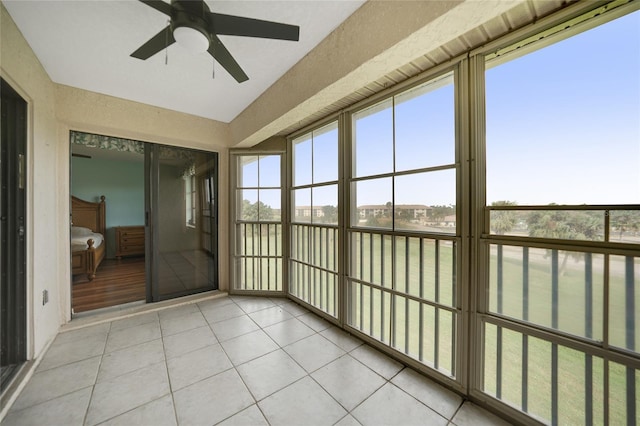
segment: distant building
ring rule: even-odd
[[[401,215],[415,219],[426,217],[431,208],[431,207],[424,205],[399,204],[394,206],[396,215]],[[371,217],[390,217],[392,205],[363,205],[357,207],[360,219],[365,219]]]
[[[453,215],[449,215],[445,216],[442,222],[441,221],[441,226],[450,227],[455,227],[456,225],[456,216],[455,214]]]
[[[295,217],[324,217],[325,213],[323,209],[325,206],[295,206]]]

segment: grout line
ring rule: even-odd
[[[454,412],[449,420],[449,422],[452,422],[455,417],[462,408],[462,407],[468,399],[462,398],[462,401]]]
[[[102,354],[100,356],[100,361],[97,368],[92,387],[91,392],[83,420],[83,425],[87,424],[88,415],[92,404],[94,394],[101,368],[104,357],[106,353],[106,348],[111,332],[112,323],[110,321],[109,324],[104,343]]]

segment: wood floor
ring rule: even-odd
[[[73,311],[77,313],[138,301],[145,301],[145,257],[135,257],[118,260],[112,259],[105,259],[100,265],[93,281],[89,281],[84,274],[74,277],[72,289],[72,303]]]

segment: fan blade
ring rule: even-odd
[[[213,58],[239,83],[246,81],[248,77],[241,68],[220,40],[219,38],[212,34],[212,39],[208,51]]]
[[[211,25],[210,32],[221,35],[225,35],[244,36],[262,38],[299,41],[299,26],[255,19],[214,13],[210,13],[210,17]]]
[[[171,17],[171,12],[172,10],[171,5],[161,0],[138,0],[145,4],[170,17]]]
[[[129,56],[144,60],[149,58],[175,42],[172,32],[169,26],[167,26]]]

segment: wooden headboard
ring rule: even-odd
[[[95,232],[105,235],[106,227],[106,212],[105,197],[104,195],[100,197],[100,202],[95,203],[82,200],[73,196],[71,198],[71,211],[72,225],[88,228]]]

